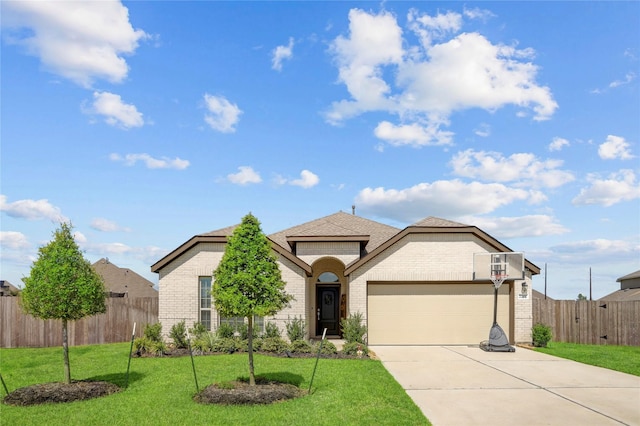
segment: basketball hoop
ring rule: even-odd
[[[500,287],[507,278],[508,280],[508,275],[506,274],[494,274],[496,275],[491,275],[491,280],[493,283],[495,288],[499,290]]]

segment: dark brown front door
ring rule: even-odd
[[[317,320],[316,335],[322,335],[324,328],[327,328],[327,335],[340,335],[339,300],[340,286],[322,286],[318,285],[316,293],[316,318]]]

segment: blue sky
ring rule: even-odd
[[[639,2],[144,2],[2,2],[1,123],[1,278],[20,286],[40,246],[47,243],[60,220],[72,221],[78,242],[91,262],[103,257],[157,282],[149,266],[192,236],[238,223],[247,212],[255,214],[267,234],[355,206],[358,215],[402,228],[430,215],[477,226],[547,270],[548,296],[571,299],[589,292],[589,267],[592,271],[594,299],[620,288],[616,279],[640,268],[640,17]],[[534,288],[543,291],[545,271],[534,279]]]

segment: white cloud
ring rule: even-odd
[[[260,175],[249,166],[239,166],[239,172],[235,174],[231,174],[227,175],[227,179],[232,183],[242,185],[253,184],[262,182]]]
[[[478,136],[483,137],[487,137],[491,135],[491,129],[490,125],[485,123],[481,123],[474,131],[474,133]]]
[[[319,177],[315,174],[308,170],[302,170],[299,179],[297,179],[290,181],[290,185],[299,186],[303,188],[311,188],[319,183]]]
[[[465,7],[463,11],[464,16],[470,19],[478,19],[484,22],[491,18],[497,16],[490,11],[485,9],[474,8],[472,9],[468,9]]]
[[[290,59],[293,57],[293,53],[294,39],[290,36],[288,46],[281,45],[276,47],[272,52],[272,69],[279,71],[283,70],[282,69],[282,62],[286,59]]]
[[[29,248],[31,246],[26,236],[20,232],[12,231],[0,231],[0,246],[5,249],[17,250]]]
[[[104,218],[94,218],[91,223],[90,227],[96,230],[104,232],[114,232],[123,231],[127,232],[131,229],[123,227],[114,222]]]
[[[134,29],[129,21],[128,9],[118,1],[99,1],[81,2],[59,1],[13,1],[2,2],[3,26],[17,30],[9,36],[10,42],[23,45],[29,54],[38,57],[44,66],[53,73],[60,75],[88,89],[95,79],[105,79],[114,83],[121,82],[126,78],[129,68],[123,56],[134,53],[138,46],[138,42],[147,37],[144,31]],[[21,31],[26,28],[31,31]]]
[[[622,137],[612,135],[608,135],[606,141],[599,146],[598,153],[601,158],[606,160],[617,159],[626,160],[634,158],[630,151],[630,144]]]
[[[47,199],[33,200],[29,199],[19,200],[8,204],[6,195],[0,195],[0,210],[12,217],[30,220],[38,220],[47,219],[54,222],[67,222],[70,220],[61,214],[61,210],[49,203]]]
[[[491,235],[499,239],[503,239],[527,237],[534,237],[554,235],[559,235],[569,232],[569,229],[561,225],[554,217],[547,215],[529,215],[517,217],[480,217],[476,216],[457,218],[458,221],[476,226]]]
[[[636,75],[632,72],[628,72],[625,76],[624,80],[616,80],[610,83],[609,86],[611,88],[616,88],[630,83],[634,80],[635,80]]]
[[[92,107],[86,112],[105,116],[105,122],[110,125],[126,129],[144,126],[143,114],[139,112],[134,105],[124,103],[119,95],[107,92],[93,92],[94,101]]]
[[[549,145],[548,147],[549,151],[559,151],[566,147],[570,146],[570,142],[566,139],[558,137],[554,137],[552,141]]]
[[[411,223],[428,216],[434,216],[452,218],[468,215],[477,215],[489,213],[499,208],[517,201],[526,201],[530,203],[535,203],[544,199],[543,195],[536,191],[513,188],[497,183],[486,184],[477,182],[465,183],[459,180],[437,181],[431,183],[421,183],[406,189],[364,188],[356,197],[355,203],[361,210],[376,216],[385,217],[407,223]]]
[[[576,179],[572,173],[558,168],[563,165],[563,160],[540,160],[534,155],[530,153],[517,153],[505,158],[502,154],[495,152],[475,151],[471,149],[456,153],[450,162],[454,175],[487,181],[508,182],[514,182],[521,186],[544,187],[552,188],[561,186]]]
[[[232,133],[236,131],[235,127],[239,120],[239,117],[243,112],[237,105],[230,102],[223,96],[215,96],[205,93],[204,98],[208,112],[205,116],[205,122],[213,129],[225,133]]]
[[[636,181],[635,173],[632,170],[624,169],[612,174],[607,179],[600,179],[598,175],[592,174],[587,177],[590,186],[581,190],[579,195],[575,197],[571,202],[575,205],[600,205],[608,207],[621,202],[640,198],[640,186]]]
[[[448,145],[452,144],[453,132],[440,130],[436,124],[430,123],[425,126],[417,123],[397,126],[387,121],[382,121],[377,126],[374,131],[376,137],[394,146],[408,145],[416,147],[430,145]]]
[[[337,125],[352,117],[370,111],[381,111],[397,115],[403,124],[393,126],[385,121],[387,130],[413,130],[412,123],[419,123],[418,127],[431,130],[426,134],[437,134],[443,126],[449,126],[449,118],[453,112],[468,109],[479,108],[492,112],[507,105],[518,106],[517,116],[526,116],[525,111],[532,110],[534,120],[545,120],[550,118],[558,107],[549,88],[535,83],[539,67],[531,62],[534,52],[529,48],[521,49],[501,44],[493,44],[479,33],[463,33],[452,37],[461,27],[461,15],[450,12],[433,16],[410,13],[408,19],[410,27],[423,42],[420,46],[409,46],[395,17],[389,13],[370,14],[358,9],[352,9],[349,14],[350,25],[348,36],[339,36],[332,42],[331,49],[339,70],[338,81],[346,86],[351,98],[334,102],[326,113],[327,122]],[[397,145],[421,146],[425,143],[410,139],[389,137]],[[433,39],[446,38],[441,44],[433,44]]]
[[[626,259],[633,260],[637,260],[640,250],[640,244],[636,241],[613,240],[603,239],[594,239],[590,240],[585,240],[569,242],[550,247],[551,255],[548,257],[558,262],[579,263],[583,265],[592,262],[601,262],[603,258],[618,261],[622,261]]]
[[[170,169],[183,170],[189,167],[190,163],[188,160],[184,160],[177,157],[174,159],[163,157],[159,159],[153,157],[146,153],[134,154],[126,154],[124,157],[116,153],[112,153],[109,158],[113,161],[123,162],[127,166],[133,166],[139,161],[145,163],[146,167],[150,169]]]

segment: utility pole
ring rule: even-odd
[[[547,267],[547,263],[545,263],[545,268],[544,266],[545,271],[545,275],[544,290],[544,295],[545,301],[547,298],[547,271],[548,271]]]
[[[589,299],[590,301],[594,300],[592,298],[592,279],[591,266],[589,269],[589,284],[590,290],[589,295],[590,293]]]

